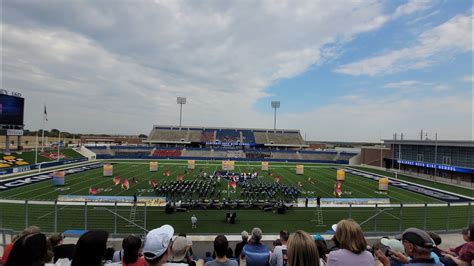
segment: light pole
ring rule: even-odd
[[[271,103],[271,107],[274,108],[274,131],[276,131],[276,112],[277,108],[280,108],[280,101],[272,101]]]
[[[58,155],[57,160],[60,161],[60,137],[61,131],[58,131],[58,150],[57,157]]]
[[[186,98],[184,97],[177,97],[177,104],[181,105],[180,106],[180,119],[179,126],[181,129],[182,121],[182,105],[185,104],[186,104]]]

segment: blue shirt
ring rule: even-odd
[[[248,244],[244,246],[242,252],[241,256],[245,257],[246,263],[247,266],[268,266],[269,264],[269,249],[264,245],[260,243],[256,243],[258,244]]]

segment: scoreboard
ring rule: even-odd
[[[0,94],[0,125],[23,125],[24,113],[24,98],[15,96],[12,96],[4,94]]]

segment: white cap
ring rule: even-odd
[[[152,230],[147,234],[144,245],[143,250],[143,254],[146,260],[153,260],[159,257],[164,254],[167,250],[170,244],[172,237],[174,233],[174,228],[169,225],[164,225],[160,227]]]
[[[331,227],[331,228],[335,233],[337,229],[337,224],[333,224]]]

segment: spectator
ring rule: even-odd
[[[415,228],[409,228],[396,238],[401,238],[406,254],[410,257],[407,257],[398,251],[393,251],[391,257],[404,264],[405,265],[444,265],[441,263],[436,261],[432,258],[430,256],[432,249],[435,245],[429,234],[422,230]],[[388,259],[379,249],[375,254],[380,261],[385,265],[391,265]]]
[[[206,251],[204,260],[205,262],[212,261],[213,259],[212,255],[210,251]]]
[[[404,264],[403,263],[391,257],[394,251],[395,252],[399,252],[403,254],[405,254],[404,246],[403,246],[402,242],[396,239],[382,238],[379,243],[374,244],[373,248],[374,256],[379,249],[389,260],[390,266],[401,266]],[[379,259],[378,262],[383,264],[384,262]]]
[[[287,249],[288,257],[288,266],[305,266],[309,265],[313,266],[319,266],[319,259],[318,250],[314,241],[310,235],[303,231],[299,230],[293,234],[289,237],[288,244],[288,251]]]
[[[5,265],[8,266],[22,266],[26,265],[31,266],[37,266],[44,265],[52,259],[53,255],[52,251],[48,249],[49,245],[47,239],[45,235],[41,233],[31,233],[29,234],[24,234],[14,242],[13,246],[11,250],[7,261]]]
[[[169,225],[164,225],[159,228],[154,229],[149,232],[146,237],[143,249],[143,255],[149,266],[161,266],[165,264],[168,259],[171,247],[171,240],[174,233],[174,228]]]
[[[325,266],[327,263],[327,256],[328,250],[326,242],[324,238],[318,234],[314,235],[313,234],[313,238],[317,247],[318,251],[318,254],[320,258],[320,265]]]
[[[341,220],[334,229],[336,229],[335,237],[339,245],[340,249],[330,252],[328,256],[327,265],[330,266],[344,265],[365,266],[376,265],[372,254],[366,251],[367,243],[364,237],[361,227],[355,221],[348,219],[350,220]]]
[[[251,235],[251,241],[244,246],[241,254],[241,258],[246,260],[246,266],[269,266],[269,250],[266,246],[261,243],[262,235],[262,230],[259,228],[253,228]]]
[[[177,236],[173,242],[171,250],[172,252],[172,257],[169,263],[167,264],[171,265],[193,265],[197,264],[191,259],[193,258],[189,255],[189,251],[192,245],[192,241],[183,236]]]
[[[142,240],[138,237],[134,235],[130,235],[125,238],[124,239],[122,243],[123,252],[122,265],[125,266],[147,266],[147,264],[144,258],[139,255],[139,252],[142,245]]]
[[[215,238],[214,243],[214,249],[216,257],[214,260],[205,263],[206,266],[236,266],[238,265],[237,261],[229,259],[226,254],[228,251],[229,245],[228,247],[228,242],[227,238],[223,235],[219,235]],[[230,252],[230,255],[232,255],[232,252]]]
[[[248,242],[248,232],[244,230],[244,231],[241,232],[242,242],[237,243],[235,249],[235,258],[239,258],[241,254],[243,248]]]
[[[103,230],[92,230],[85,233],[81,236],[77,242],[71,266],[102,265],[103,257],[105,253],[108,236],[107,232]]]
[[[229,259],[236,259],[234,258],[233,257],[233,251],[231,247],[229,247],[227,248],[226,257]]]
[[[274,265],[278,266],[282,266],[287,264],[288,259],[287,254],[287,244],[289,236],[289,232],[287,230],[284,230],[280,231],[280,238],[281,244],[280,246],[276,245],[271,256],[270,261],[270,265],[274,266]]]
[[[60,233],[62,234],[54,234],[49,237],[49,241],[53,249],[54,255],[53,262],[56,263],[58,259],[65,258],[69,259],[67,260],[72,260],[74,253],[75,248],[75,244],[63,244],[63,241],[65,237],[64,234]]]
[[[0,265],[5,264],[6,264],[10,252],[13,247],[15,241],[23,236],[27,234],[35,233],[39,233],[40,232],[40,228],[36,226],[30,226],[26,228],[25,228],[22,233],[19,234],[13,238],[11,243],[7,244],[4,246],[2,258],[0,260]]]
[[[458,265],[470,265],[474,259],[474,223],[471,223],[468,228],[468,242],[465,243],[459,250],[456,256],[449,254],[445,256]]]

